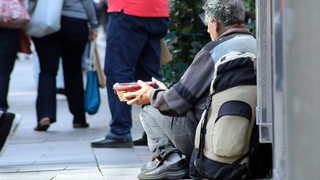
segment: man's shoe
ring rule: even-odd
[[[47,131],[47,130],[50,126],[50,118],[46,117],[43,118],[39,121],[37,125],[34,129],[36,131],[43,131],[43,132]]]
[[[74,122],[73,124],[73,128],[88,128],[89,126],[89,124],[85,122]]]
[[[138,179],[142,180],[147,179],[145,180],[152,179],[178,179],[185,178],[188,174],[188,167],[185,159],[181,159],[175,163],[169,164],[164,163],[160,163],[157,168],[152,169],[143,171],[138,175]]]
[[[104,139],[96,141],[91,143],[91,147],[98,148],[130,148],[134,145],[133,144],[131,139],[122,138],[118,138],[107,136]]]
[[[136,146],[147,146],[148,144],[147,140],[147,136],[145,132],[144,132],[142,137],[141,138],[134,141],[133,140],[133,145]]]
[[[157,160],[159,159],[155,159],[151,161],[150,161],[142,166],[141,169],[141,171],[150,170],[157,168],[161,162],[162,161]]]

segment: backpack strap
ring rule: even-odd
[[[215,93],[210,93],[208,97],[206,102],[205,111],[204,120],[202,125],[201,127],[200,134],[199,151],[198,149],[197,159],[202,159],[203,157],[203,151],[205,143],[205,137],[207,129],[206,128],[208,121],[208,110],[210,109],[211,105],[212,97],[214,94]]]

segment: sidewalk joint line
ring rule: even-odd
[[[102,169],[101,169],[97,158],[94,151],[94,148],[92,148],[92,152],[96,163],[98,169],[100,173],[104,179],[105,180],[106,180],[106,178],[103,172],[102,173]]]

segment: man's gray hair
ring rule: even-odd
[[[239,24],[244,23],[245,19],[245,7],[243,3],[243,0],[207,0],[207,1],[203,7],[205,14],[209,17],[210,21],[212,21],[214,17],[215,18],[219,20],[222,24],[226,26],[227,25]]]

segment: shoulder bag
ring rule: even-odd
[[[29,23],[30,19],[30,17],[26,9],[20,0],[0,0],[0,27],[9,28],[20,28],[24,27]]]
[[[37,0],[37,2],[34,9],[31,13],[31,20],[27,27],[27,31],[31,36],[38,37],[43,37],[47,35],[51,34],[60,30],[60,23],[61,15],[63,4],[63,0]]]

